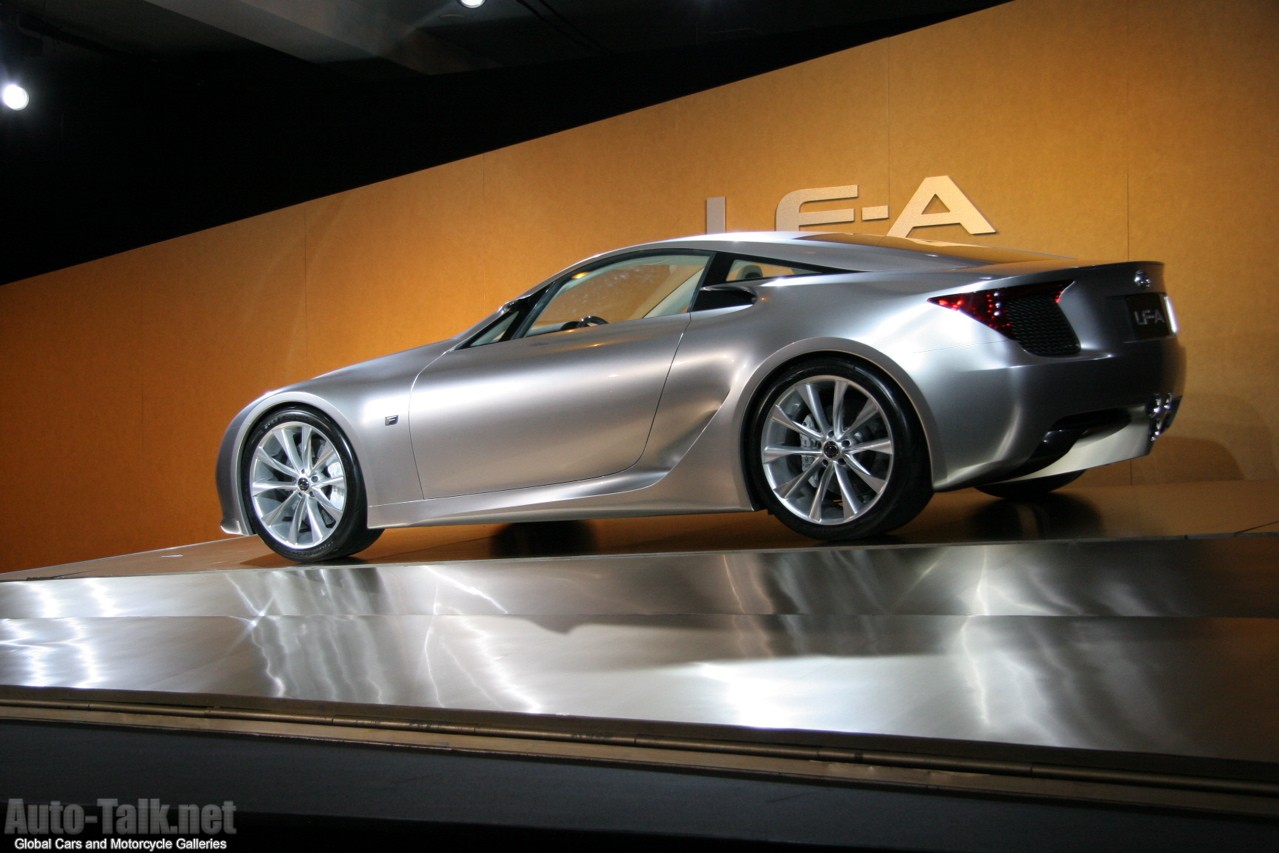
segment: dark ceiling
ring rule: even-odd
[[[489,0],[475,11],[449,0],[0,0],[0,73],[19,77],[31,94],[31,105],[19,112],[0,106],[0,284],[507,145],[997,5],[996,0]]]

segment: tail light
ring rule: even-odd
[[[1043,356],[1065,356],[1077,354],[1081,349],[1078,339],[1059,305],[1061,296],[1072,282],[1051,282],[932,297],[929,301],[942,307],[961,312],[1018,343],[1031,353]]]

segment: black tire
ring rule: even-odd
[[[240,466],[243,500],[254,530],[271,549],[295,562],[316,562],[341,558],[367,548],[380,536],[381,530],[368,530],[366,497],[361,472],[346,437],[328,418],[306,409],[287,409],[270,414],[255,426],[245,443]]]
[[[978,490],[996,497],[1013,500],[1029,500],[1041,497],[1072,482],[1082,475],[1083,471],[1078,471],[1028,480],[979,486]]]
[[[800,364],[782,372],[767,387],[752,412],[745,450],[746,464],[756,492],[768,510],[791,529],[813,539],[832,540],[864,538],[892,530],[910,521],[924,508],[932,494],[928,453],[917,419],[899,390],[868,368],[846,360],[832,358]]]

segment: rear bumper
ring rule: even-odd
[[[934,456],[934,488],[941,490],[1076,471],[1146,455],[1160,433],[1170,425],[1184,390],[1185,352],[1176,337],[1132,343],[1107,351],[1088,351],[1069,358],[1038,358],[1025,353],[1014,343],[998,343],[999,352],[978,346],[950,358],[948,376],[933,378],[931,389],[925,389],[938,430],[937,440],[929,444]],[[1110,426],[1079,432],[1063,452],[1041,460],[1045,440],[1064,423],[1106,412]]]
[[[1041,465],[1030,465],[1015,476],[998,482],[1010,482],[1070,473],[1143,456],[1151,451],[1157,439],[1170,426],[1182,398],[1158,393],[1144,407],[1133,407],[1126,414],[1126,422],[1107,429],[1083,433],[1076,438],[1065,453],[1055,460]]]

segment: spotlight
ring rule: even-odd
[[[485,0],[458,0],[462,5],[469,9],[476,9],[480,7],[484,4]]]
[[[26,108],[30,101],[30,96],[26,89],[16,83],[11,82],[4,85],[2,90],[0,90],[0,100],[2,100],[5,106],[12,110],[18,111]]]

